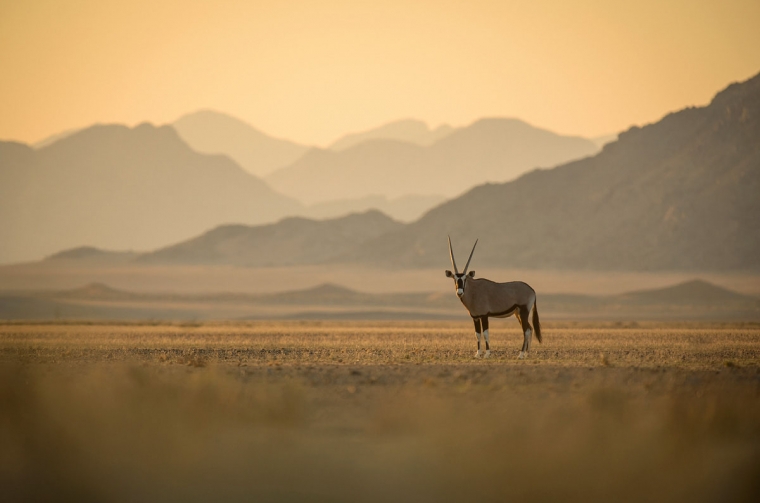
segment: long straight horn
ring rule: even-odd
[[[478,239],[476,239],[476,241],[471,252],[463,272],[462,274],[466,274],[472,257],[476,246],[478,242]]]
[[[450,257],[455,273],[458,274],[458,271],[454,257],[451,241],[450,236],[448,236],[449,247],[450,253]]]

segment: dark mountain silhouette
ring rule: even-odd
[[[346,135],[330,145],[329,149],[339,151],[344,150],[369,140],[381,139],[401,141],[421,146],[428,146],[450,134],[454,129],[446,124],[431,130],[428,125],[422,121],[411,119],[406,119],[392,122],[366,131]]]
[[[245,122],[225,114],[208,110],[203,110],[183,116],[172,124],[182,139],[196,151],[211,154],[226,154],[247,171],[257,176],[263,176],[278,168],[291,164],[299,158],[307,151],[308,147],[286,140],[273,138],[257,130]]]
[[[286,218],[274,224],[257,226],[227,225],[216,228],[196,238],[140,256],[137,262],[155,264],[227,264],[245,266],[269,266],[320,263],[346,253],[362,243],[403,226],[377,210],[372,210],[361,214],[354,214],[330,220],[320,221],[297,217]]]
[[[274,192],[262,181],[247,173],[226,156],[199,154],[187,146],[172,127],[143,124],[132,129],[116,125],[90,127],[36,150],[19,143],[0,142],[0,262],[31,260],[74,246],[90,245],[114,249],[151,249],[195,235],[211,227],[227,222],[258,223],[269,221],[300,211],[299,203]]]
[[[512,179],[530,169],[541,166],[548,167],[570,160],[594,154],[599,150],[592,141],[577,137],[566,137],[533,127],[517,119],[483,119],[465,128],[458,129],[427,147],[403,141],[387,139],[369,139],[341,151],[313,149],[291,165],[271,173],[265,178],[275,189],[309,204],[337,199],[353,198],[379,194],[392,198],[408,194],[455,196],[475,185],[488,181],[504,181]]]
[[[707,107],[686,109],[668,115],[655,124],[629,129],[594,157],[575,161],[553,169],[533,171],[510,183],[479,185],[462,196],[433,209],[417,222],[370,242],[342,259],[377,264],[448,267],[447,233],[452,236],[456,253],[463,262],[476,238],[481,238],[473,263],[475,270],[480,264],[535,268],[566,268],[624,270],[735,270],[760,269],[760,74],[745,82],[727,87]]]

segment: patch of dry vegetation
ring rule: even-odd
[[[460,363],[490,365],[550,364],[556,366],[631,366],[640,367],[719,368],[729,361],[738,366],[760,365],[760,324],[644,323],[555,323],[546,325],[544,343],[533,342],[531,355],[527,362],[514,361],[522,342],[522,334],[513,319],[505,323],[492,323],[491,335],[493,357],[486,361],[472,361],[477,342],[470,322],[257,322],[226,324],[185,323],[181,324],[0,324],[0,358],[13,361],[48,362],[61,360],[88,362],[134,360],[168,363],[182,363],[193,357],[216,363],[303,365],[308,364],[349,364],[366,365],[416,363]]]
[[[494,326],[495,359],[474,361],[475,339],[468,323],[363,323],[263,322],[246,324],[182,325],[0,325],[0,484],[10,499],[233,501],[611,501],[752,501],[760,492],[760,327],[753,325],[675,325],[555,324],[545,326],[544,345],[535,344],[529,361],[516,361],[520,332],[501,324]]]

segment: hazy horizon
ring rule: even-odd
[[[434,128],[441,124],[464,126],[483,116],[514,117],[560,134],[594,138],[658,120],[670,111],[707,104],[715,90],[755,74],[760,64],[760,3],[746,0],[721,3],[676,1],[615,4],[590,0],[569,4],[547,1],[524,4],[482,1],[462,5],[452,2],[393,2],[369,6],[350,2],[312,3],[292,1],[272,5],[258,2],[133,2],[125,5],[106,2],[19,2],[0,1],[0,58],[5,77],[0,84],[0,138],[32,143],[59,132],[96,123],[165,124],[195,110],[210,109],[230,114],[275,137],[325,147],[343,134],[361,131],[405,117],[421,119]]]
[[[31,142],[12,138],[0,138],[0,141],[24,143],[35,148],[41,148],[80,131],[97,126],[124,126],[133,129],[142,124],[148,124],[155,127],[167,125],[172,127],[180,119],[197,114],[204,113],[217,114],[235,119],[274,139],[292,142],[310,148],[315,148],[323,150],[336,150],[335,145],[348,138],[357,137],[380,130],[388,126],[404,122],[420,122],[427,126],[431,133],[440,128],[448,127],[451,131],[466,128],[482,120],[499,119],[522,122],[534,128],[563,136],[583,138],[596,143],[600,148],[603,144],[613,140],[618,134],[632,127],[639,127],[646,124],[632,124],[620,131],[611,131],[598,135],[589,136],[559,133],[541,125],[532,123],[519,117],[488,115],[475,118],[467,123],[455,125],[444,123],[434,125],[423,119],[409,116],[405,116],[383,122],[358,130],[354,130],[338,133],[336,137],[320,145],[300,141],[296,138],[280,137],[270,133],[228,111],[202,108],[182,114],[173,120],[165,123],[159,123],[148,120],[142,120],[131,123],[109,122],[97,122],[77,127],[67,128],[57,131]],[[664,116],[677,110],[666,112]],[[357,140],[358,143],[365,140]]]

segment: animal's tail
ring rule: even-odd
[[[538,301],[534,302],[533,311],[532,322],[537,340],[540,344],[542,342],[542,338],[541,331],[539,316],[537,308],[537,302]]]

